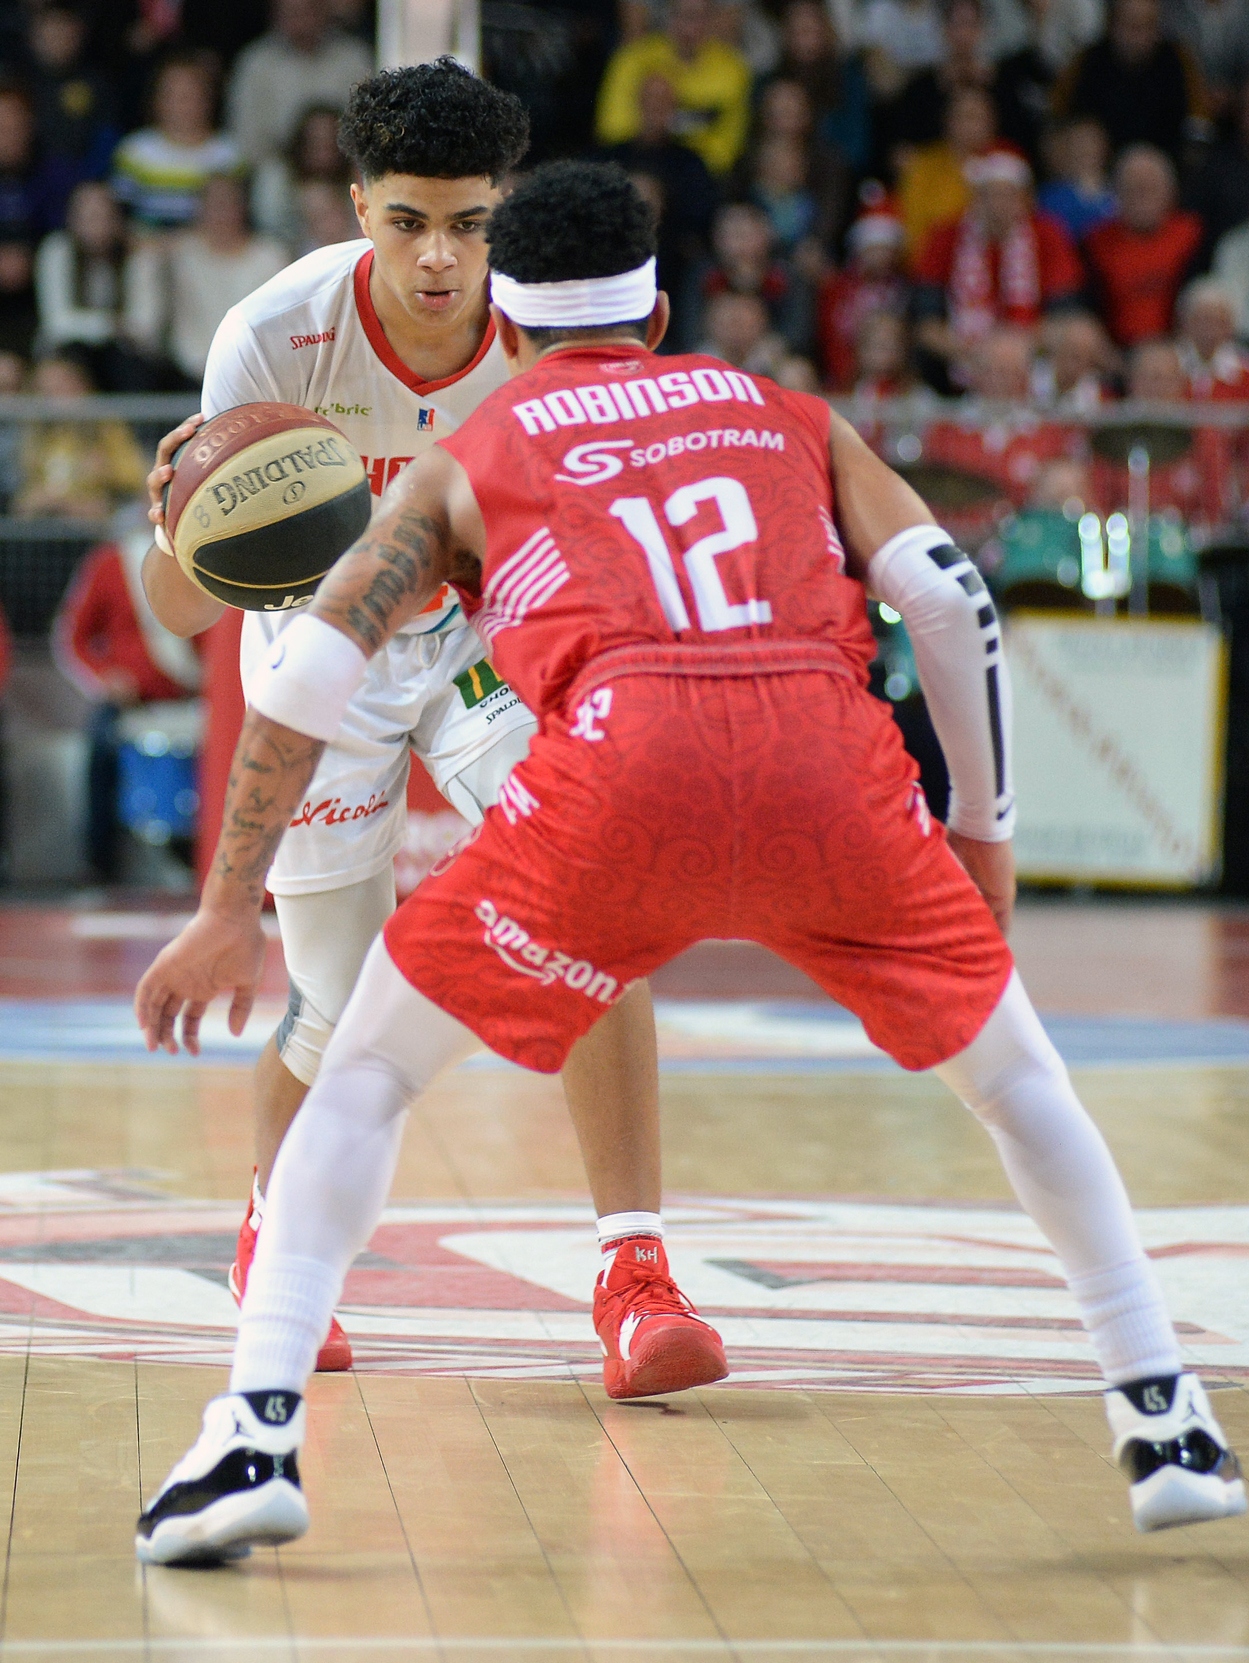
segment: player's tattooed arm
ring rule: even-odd
[[[253,710],[248,710],[231,766],[221,832],[203,897],[204,905],[222,910],[260,908],[264,899],[264,881],[286,828],[304,796],[325,747],[325,742],[296,732]]]
[[[228,1026],[235,1035],[243,1032],[265,962],[265,939],[259,922],[266,874],[282,836],[310,783],[325,742],[298,733],[251,709],[247,714],[231,769],[221,835],[197,914],[176,938],[163,949],[137,986],[134,1008],[149,1050],[160,1048],[176,1052],[179,1015],[182,1043],[193,1055],[199,1051],[199,1026],[209,1002],[222,991],[232,994]]]
[[[469,521],[467,540],[454,475],[463,473],[447,454],[436,449],[405,470],[388,491],[372,524],[323,581],[310,611],[355,640],[366,654],[374,654],[400,627],[421,612],[448,582],[471,591],[479,586],[481,570],[480,550],[468,546],[478,528]]]

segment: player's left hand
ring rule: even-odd
[[[149,1052],[161,1048],[175,1055],[179,1049],[175,1031],[181,1013],[181,1040],[189,1054],[199,1055],[199,1028],[206,1007],[220,992],[232,992],[228,1027],[233,1035],[241,1035],[251,1010],[264,963],[265,939],[258,916],[212,912],[202,908],[174,940],[163,949],[139,983],[135,998],[135,1012]]]
[[[1016,890],[1015,867],[1012,841],[986,842],[968,837],[952,830],[947,830],[947,840],[952,851],[966,870],[987,903],[1004,936],[1008,933],[1012,919]]]

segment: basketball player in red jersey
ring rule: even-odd
[[[210,417],[242,403],[277,400],[329,414],[364,457],[376,496],[404,464],[455,429],[509,374],[489,313],[485,223],[528,143],[528,122],[519,100],[446,60],[382,72],[352,89],[339,137],[359,176],[353,190],[362,236],[309,253],[230,310],[214,337],[204,380],[203,409]],[[237,1299],[245,1289],[273,1159],[311,1083],[372,942],[394,906],[393,858],[403,839],[410,748],[455,808],[476,824],[527,747],[537,724],[512,690],[492,675],[481,643],[449,588],[391,639],[351,701],[269,873],[291,988],[290,1008],[260,1057],[255,1086],[257,1167],[229,1281]],[[607,1391],[616,1398],[676,1390],[720,1378],[728,1368],[717,1334],[696,1318],[668,1275],[662,1244],[656,1045],[649,995],[641,983],[570,1056],[563,1080],[596,1205],[603,1277],[613,1297],[600,1307]],[[144,563],[148,596],[160,621],[184,636],[208,628],[224,610],[157,547]],[[245,692],[293,613],[246,613],[240,658]],[[194,431],[194,420],[166,437],[150,482],[156,524],[173,449]],[[348,1337],[333,1319],[317,1366],[337,1371],[353,1362]],[[313,806],[334,802],[383,806],[377,814],[318,818]]]
[[[550,1072],[631,983],[702,937],[748,937],[778,950],[859,1015],[873,1039],[907,1069],[933,1068],[991,1131],[1018,1197],[1058,1254],[1106,1379],[1108,1416],[1140,1529],[1228,1516],[1246,1509],[1239,1466],[1179,1348],[1112,1160],[1028,1001],[999,928],[1013,897],[1008,685],[996,617],[979,576],[906,486],[824,404],[695,356],[655,359],[667,303],[655,290],[651,216],[619,170],[569,162],[538,170],[496,212],[490,229],[494,307],[503,347],[519,376],[396,482],[377,519],[271,654],[238,748],[233,786],[216,863],[197,916],[144,977],[135,1004],[150,1047],[194,1039],[208,999],[232,990],[236,1020],[249,1004],[262,960],[261,883],[288,816],[373,652],[447,580],[456,586],[509,678],[540,718],[540,732],[476,836],[402,904],[373,948],[305,1106],[281,1149],[242,1318],[229,1393],[208,1405],[202,1434],[139,1521],[136,1549],[145,1561],[204,1561],[302,1533],[308,1520],[297,1472],[305,1386],[326,1317],[387,1198],[407,1101],[482,1041],[519,1064]],[[955,835],[931,822],[888,710],[867,693],[866,584],[904,616],[953,781]]]

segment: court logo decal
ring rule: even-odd
[[[743,1200],[690,1201],[669,1208],[669,1253],[681,1286],[725,1338],[734,1385],[801,1389],[988,1394],[1092,1392],[1099,1386],[1090,1350],[1052,1255],[1027,1219],[1009,1208],[850,1201],[794,1202]],[[237,1315],[226,1284],[241,1207],[169,1199],[149,1177],[80,1172],[0,1175],[0,1353],[220,1366],[228,1360]],[[589,1211],[575,1206],[392,1206],[349,1276],[340,1313],[362,1370],[398,1374],[598,1382],[602,1360],[589,1315],[597,1255]],[[1249,1206],[1143,1210],[1141,1230],[1178,1324],[1186,1360],[1214,1383],[1249,1382],[1249,1309],[1241,1296],[1249,1247]]]

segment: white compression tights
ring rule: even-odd
[[[414,989],[397,970],[380,936],[369,951],[355,990],[328,1045],[318,1077],[281,1146],[267,1193],[265,1218],[243,1303],[230,1387],[235,1392],[274,1387],[303,1392],[351,1263],[370,1238],[390,1192],[409,1102],[440,1072],[481,1047],[477,1036]]]
[[[1151,1267],[1141,1246],[1124,1187],[1104,1140],[1076,1096],[1062,1060],[1045,1033],[1016,972],[995,1011],[973,1044],[934,1071],[980,1119],[993,1138],[1017,1198],[1055,1248],[1104,1374],[1111,1385],[1179,1371],[1181,1366],[1176,1338]]]

